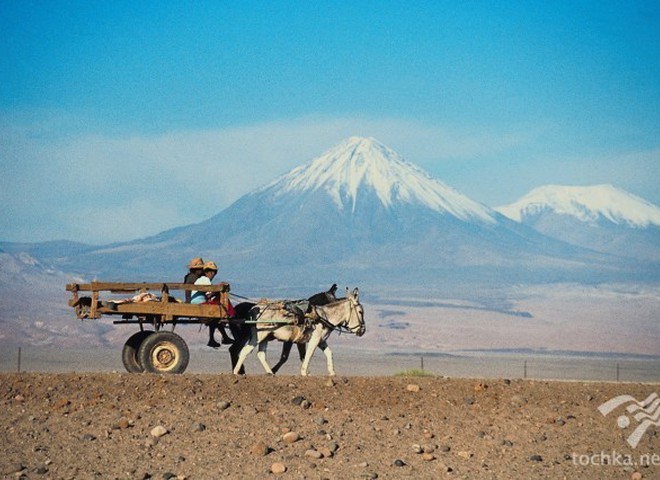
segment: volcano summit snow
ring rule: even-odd
[[[497,208],[498,211],[510,218],[523,223],[545,213],[551,212],[558,215],[568,215],[582,222],[593,224],[603,221],[635,228],[645,228],[651,226],[660,226],[660,208],[639,197],[609,185],[600,185],[580,187],[576,186],[567,186],[547,185],[533,190],[512,204]]]
[[[339,209],[349,209],[354,213],[357,206],[358,193],[365,189],[372,189],[383,207],[389,208],[398,203],[417,204],[441,213],[448,213],[464,221],[496,222],[491,210],[461,194],[443,183],[432,178],[415,166],[405,161],[399,154],[372,138],[351,137],[306,165],[298,167],[264,188],[278,191],[282,194],[321,190],[327,193]]]

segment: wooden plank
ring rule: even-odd
[[[99,307],[98,312],[105,314],[116,315],[120,314],[143,315],[163,315],[177,317],[195,317],[213,319],[217,319],[228,318],[226,311],[222,305],[176,303],[177,302],[141,302],[137,303],[129,302],[116,304],[112,308],[107,306]]]
[[[225,282],[212,285],[197,285],[181,283],[170,283],[166,282],[156,283],[136,283],[114,282],[93,282],[90,284],[66,284],[66,290],[71,292],[82,291],[107,291],[121,293],[127,293],[139,291],[162,291],[165,286],[170,290],[195,290],[209,292],[221,292],[230,290],[230,284]]]

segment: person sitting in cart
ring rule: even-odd
[[[234,342],[227,334],[225,330],[225,326],[216,321],[209,323],[209,340],[207,345],[214,348],[218,348],[222,345],[216,341],[214,337],[214,332],[217,327],[222,336],[222,344],[231,344]],[[194,282],[195,285],[211,285],[213,279],[217,273],[218,267],[214,262],[210,261],[204,264],[203,269],[203,275]],[[211,304],[218,303],[219,299],[215,297],[214,292],[206,292],[193,290],[191,296],[190,304]],[[229,303],[229,315],[233,317],[233,308]]]
[[[196,280],[203,276],[203,271],[204,263],[203,258],[197,257],[192,259],[188,265],[189,272],[185,275],[184,280],[184,284],[194,284]],[[191,290],[185,290],[185,302],[190,304],[191,300]]]

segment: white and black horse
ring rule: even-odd
[[[246,344],[250,338],[251,332],[250,326],[240,321],[230,323],[229,327],[235,342],[229,348],[232,370],[235,368],[241,350]],[[317,293],[309,297],[306,301],[308,305],[305,313],[309,314],[314,306],[322,306],[333,302],[337,300],[336,296],[337,284],[333,284],[327,291]],[[243,320],[250,318],[250,311],[258,304],[250,302],[243,302],[238,304],[234,307],[235,313],[234,318]],[[283,342],[282,351],[278,363],[272,367],[272,372],[276,373],[288,360],[294,342]],[[306,343],[296,344],[301,362],[304,361],[306,350]],[[241,374],[245,373],[244,367],[241,367]]]
[[[361,336],[366,332],[363,308],[359,301],[359,291],[356,287],[351,293],[347,287],[346,297],[325,305],[312,307],[312,314],[301,320],[295,313],[291,314],[284,312],[280,309],[270,308],[268,304],[254,306],[250,312],[253,318],[258,319],[250,328],[251,332],[249,341],[241,350],[233,371],[236,374],[241,374],[243,364],[247,356],[258,345],[258,351],[257,355],[267,373],[273,373],[267,362],[266,354],[268,341],[277,340],[299,344],[307,344],[308,348],[301,367],[301,375],[307,375],[310,361],[317,346],[323,351],[326,357],[328,372],[331,376],[335,375],[332,352],[327,343],[327,339],[334,330],[339,330]]]

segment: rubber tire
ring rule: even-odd
[[[138,352],[141,345],[147,337],[154,333],[153,331],[139,331],[132,335],[124,344],[122,352],[122,362],[127,372],[132,373],[140,373],[144,371],[144,369],[138,358]]]
[[[142,343],[138,351],[138,360],[145,372],[154,373],[167,373],[172,374],[183,373],[187,368],[189,361],[189,349],[183,338],[172,332],[158,332],[147,337]]]

